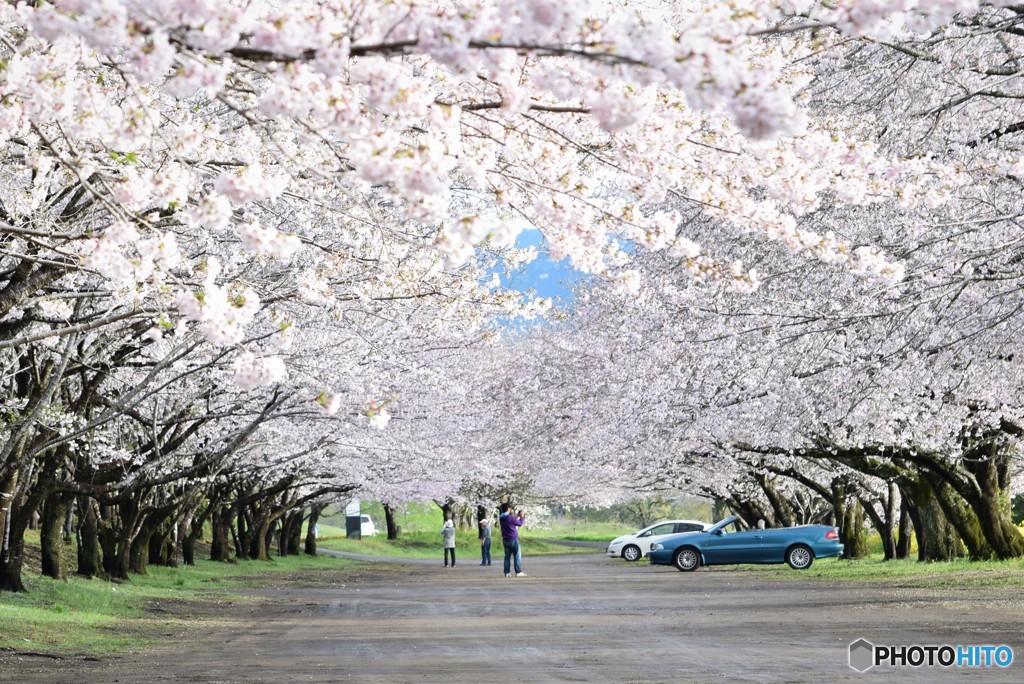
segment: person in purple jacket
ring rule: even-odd
[[[501,503],[499,520],[504,550],[504,571],[505,577],[511,577],[510,561],[514,558],[515,577],[526,577],[526,573],[522,572],[521,561],[521,551],[517,528],[524,524],[525,516],[521,510],[514,516],[511,511],[511,503]]]

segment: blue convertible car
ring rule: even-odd
[[[844,546],[839,542],[837,527],[814,525],[785,528],[739,530],[739,517],[733,515],[703,532],[693,532],[671,536],[652,544],[649,556],[651,564],[673,565],[682,571],[692,571],[704,565],[751,563],[788,563],[793,569],[808,569],[814,559],[841,555]]]

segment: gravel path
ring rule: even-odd
[[[149,652],[98,662],[57,662],[41,658],[3,659],[0,680],[38,682],[358,682],[362,683],[469,682],[824,682],[892,679],[923,682],[954,681],[969,675],[973,681],[1024,682],[1024,603],[1013,589],[967,590],[844,584],[840,586],[795,571],[780,578],[747,569],[717,568],[686,574],[670,569],[577,554],[523,559],[528,578],[503,578],[500,563],[482,568],[473,557],[448,570],[439,560],[375,564],[258,591],[258,603],[239,602],[216,608],[221,624]],[[936,668],[875,669],[862,676],[847,666],[848,644],[861,637],[878,644],[1010,644],[1019,658],[1011,668],[946,671]]]

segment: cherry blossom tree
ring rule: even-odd
[[[630,490],[682,485],[782,520],[799,518],[782,499],[811,491],[843,520],[854,502],[891,531],[898,498],[923,539],[952,526],[972,556],[1020,556],[1024,548],[1005,511],[1017,467],[1020,174],[1020,8],[1007,1],[663,2],[640,8],[612,1],[361,1],[59,0],[0,4],[0,353],[6,423],[0,434],[0,588],[20,590],[24,528],[42,510],[45,572],[61,576],[61,521],[73,510],[81,543],[80,571],[124,576],[193,543],[207,520],[214,526],[214,556],[265,557],[276,533],[281,547],[292,546],[306,508],[355,491],[396,502],[419,496],[472,503],[506,494],[606,502]],[[496,268],[532,258],[514,239],[527,225],[541,230],[552,255],[591,275],[571,321],[514,336],[495,320],[543,315],[550,303],[501,288]]]

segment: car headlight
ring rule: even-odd
[[[622,540],[612,540],[614,541],[610,542],[609,546],[618,546],[622,544]]]
[[[651,551],[659,550],[663,550],[664,548],[663,544],[659,543],[653,543],[650,548]]]

